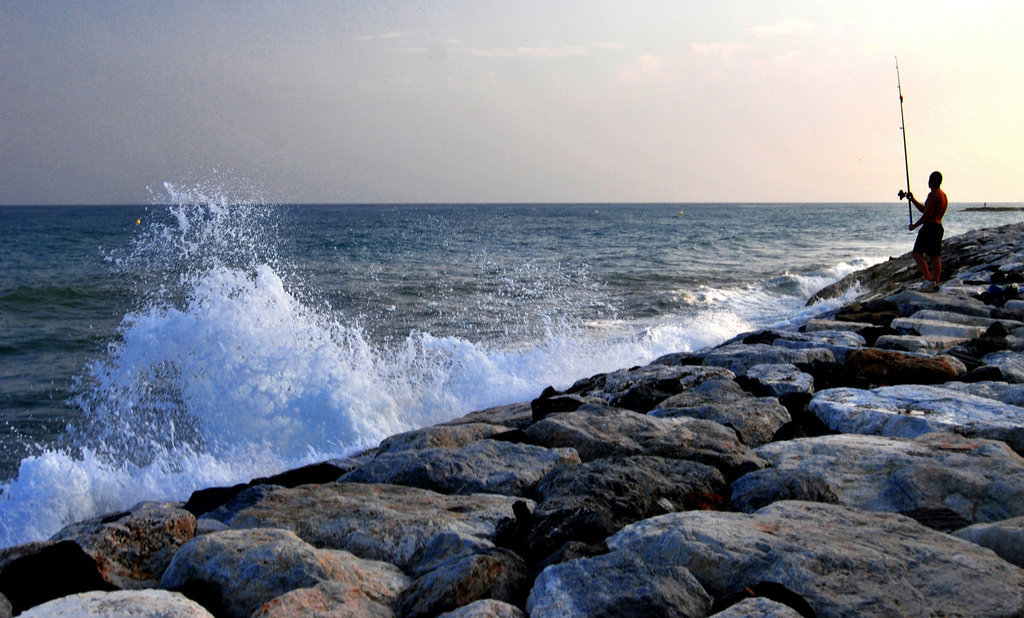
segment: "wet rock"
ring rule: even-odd
[[[906,333],[960,340],[969,340],[980,336],[985,331],[983,327],[929,319],[913,318],[899,318],[892,321],[891,328]]]
[[[734,375],[722,369],[688,365],[678,366],[652,364],[647,366],[613,372],[582,381],[570,388],[568,392],[590,397],[599,397],[610,406],[622,408],[638,412],[647,412],[668,397],[699,385],[708,379],[719,378],[733,378]]]
[[[949,363],[942,359],[912,355],[895,351],[866,348],[849,352],[844,367],[851,377],[856,377],[874,385],[919,384],[940,384],[954,379],[957,375],[955,370]]]
[[[1008,449],[1003,443],[934,432],[912,440],[850,434],[818,437],[774,443],[756,450],[771,466],[772,474],[780,485],[790,475],[797,480],[810,474],[823,477],[840,504],[869,511],[908,512],[949,510],[968,522],[993,522],[1024,514],[1024,459]],[[778,489],[766,483],[758,483],[757,474],[769,475],[766,471],[755,474],[753,479],[736,481],[733,499],[742,505],[763,503]]]
[[[234,528],[273,527],[291,530],[316,547],[342,549],[365,558],[391,562],[410,573],[426,555],[425,551],[438,534],[457,533],[489,540],[493,538],[497,522],[511,513],[515,498],[489,494],[452,496],[410,487],[356,483],[335,483],[274,490],[257,502],[241,510],[226,522]],[[531,510],[535,504],[525,500]]]
[[[161,588],[180,591],[201,603],[217,615],[247,617],[277,597],[294,590],[314,587],[323,582],[331,582],[347,586],[350,594],[364,596],[375,602],[389,604],[409,583],[408,578],[393,564],[360,559],[345,551],[316,549],[291,532],[278,529],[250,529],[219,532],[195,538],[180,549],[164,574],[161,583]]]
[[[779,502],[751,514],[698,511],[669,514],[632,524],[608,540],[611,551],[643,564],[673,565],[688,569],[708,592],[716,597],[729,596],[765,581],[779,584],[805,600],[817,615],[963,615],[1014,616],[1024,612],[1024,572],[989,552],[964,541],[929,529],[901,515],[868,512],[837,505],[802,502]]]
[[[856,332],[874,325],[872,322],[859,322],[848,320],[813,318],[804,323],[804,328],[806,332],[830,331],[837,331]]]
[[[856,349],[864,346],[866,342],[865,338],[858,333],[846,330],[818,330],[805,333],[786,331],[771,344],[775,347],[798,349],[822,349],[830,351],[836,361],[842,362],[847,352],[852,349]]]
[[[63,597],[40,605],[20,615],[26,618],[39,618],[57,616],[73,616],[79,618],[121,618],[128,616],[143,618],[214,618],[211,614],[201,605],[179,593],[162,590],[127,590],[108,592],[88,592]]]
[[[661,418],[693,418],[713,421],[733,429],[743,444],[753,447],[769,442],[781,427],[792,420],[788,411],[773,397],[755,397],[745,391],[734,380],[720,379],[711,379],[698,386],[664,400],[649,415]]]
[[[534,422],[541,420],[551,414],[575,411],[585,404],[603,404],[604,400],[597,397],[583,396],[576,394],[562,394],[551,389],[546,391],[538,398],[531,401],[532,417]]]
[[[94,559],[105,580],[118,588],[133,589],[156,587],[176,551],[196,535],[196,521],[193,515],[174,503],[149,502],[138,505],[128,512],[82,522],[66,527],[52,537],[53,541],[73,540]]]
[[[5,551],[8,557],[0,570],[0,593],[6,597],[13,609],[15,615],[32,607],[60,597],[83,592],[113,590],[114,586],[104,580],[95,560],[76,543],[68,540],[54,543],[34,543],[22,548],[13,548]]]
[[[512,603],[522,603],[529,586],[527,578],[529,570],[522,558],[507,549],[495,548],[488,551],[449,561],[416,580],[403,592],[397,606],[399,615],[411,617],[432,616],[486,598]]]
[[[811,411],[831,429],[844,433],[856,433],[904,437],[914,437],[932,431],[949,431],[968,436],[974,436],[1004,441],[1018,453],[1024,453],[1024,408],[935,386],[904,385],[878,388],[868,391],[856,389],[833,389],[817,393],[810,404]]]
[[[375,457],[379,457],[386,453],[434,448],[459,449],[472,443],[509,430],[507,426],[488,423],[466,423],[457,425],[437,425],[395,435],[385,439],[379,446]],[[334,480],[342,476],[339,474]]]
[[[928,310],[981,317],[991,317],[991,309],[982,302],[972,298],[944,293],[924,293],[913,290],[905,290],[887,298],[898,305],[902,316],[909,316],[923,310]]]
[[[736,480],[731,487],[731,508],[736,511],[751,513],[772,503],[785,500],[796,500],[839,504],[839,498],[821,472],[799,469],[767,468],[743,476]]]
[[[991,550],[1007,561],[1020,567],[1024,568],[1024,517],[1016,517],[1007,520],[977,524],[962,529],[955,532],[956,536]]]
[[[625,553],[615,553],[565,562],[547,567],[536,580],[527,603],[527,613],[533,618],[588,618],[594,616],[648,616],[652,617],[703,616],[709,613],[713,600],[688,570],[669,561],[639,560]]]
[[[957,345],[963,341],[959,338],[909,335],[882,335],[876,340],[875,347],[879,349],[903,351],[923,355],[933,355]]]
[[[576,449],[582,461],[590,461],[615,455],[648,455],[696,461],[718,468],[728,479],[764,466],[750,449],[739,442],[735,432],[717,423],[696,419],[662,419],[617,408],[587,405],[574,412],[550,416],[525,430],[533,442],[552,448],[571,447]]]
[[[497,406],[470,413],[462,417],[443,423],[445,425],[458,425],[468,423],[482,423],[494,425],[500,425],[521,430],[533,422],[530,402],[521,402],[519,403]]]
[[[578,456],[572,448],[549,449],[537,446],[490,440],[481,440],[456,450],[444,448],[431,448],[412,451],[387,452],[378,456],[365,465],[343,476],[340,482],[385,483],[415,487],[450,494],[493,493],[514,496],[528,496],[541,478],[557,466],[581,463]]]

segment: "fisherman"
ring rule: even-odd
[[[915,199],[912,193],[906,193],[906,197],[922,214],[918,221],[909,225],[909,231],[921,227],[911,254],[925,280],[922,290],[937,290],[940,283],[941,269],[941,248],[944,231],[942,220],[948,205],[948,198],[940,188],[942,177],[940,172],[934,170],[929,177],[928,184],[930,191],[924,204]]]

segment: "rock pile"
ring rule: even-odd
[[[1024,225],[967,234],[949,243],[952,278],[936,293],[915,292],[906,256],[855,275],[822,295],[859,283],[866,292],[856,302],[800,327],[747,333],[706,352],[667,355],[650,364],[586,378],[561,392],[548,388],[536,400],[472,413],[463,418],[389,438],[373,451],[233,487],[199,491],[186,504],[154,503],[68,527],[51,540],[0,550],[0,614],[111,616],[488,616],[669,616],[1024,615],[1024,305],[1014,284],[1024,282]]]

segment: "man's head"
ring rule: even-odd
[[[939,171],[935,171],[930,174],[929,178],[928,185],[931,189],[935,189],[939,188],[942,182],[942,175]]]

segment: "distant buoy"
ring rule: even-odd
[[[679,215],[682,215],[680,216],[684,215],[684,211],[680,210],[682,211],[679,211]]]
[[[596,209],[594,212],[595,215],[599,213],[598,209],[597,211]]]
[[[137,219],[136,222],[137,225],[141,224],[141,219]]]

